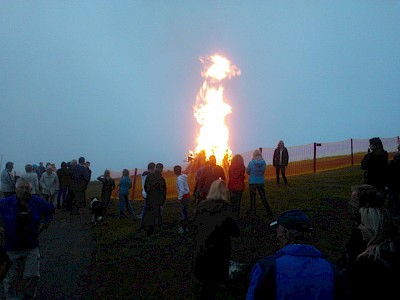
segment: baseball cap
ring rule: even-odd
[[[275,226],[280,225],[288,229],[291,229],[304,232],[310,231],[312,229],[311,224],[309,217],[300,210],[296,209],[292,209],[294,210],[289,210],[284,212],[278,217],[277,221],[272,222],[269,226]]]

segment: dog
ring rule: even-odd
[[[91,199],[90,206],[90,211],[92,215],[92,218],[91,223],[93,224],[97,224],[97,222],[99,222],[103,220],[104,216],[104,211],[102,202],[96,197],[92,197]]]

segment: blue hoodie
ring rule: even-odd
[[[264,182],[264,175],[266,168],[266,164],[265,160],[261,157],[256,157],[256,159],[251,160],[248,165],[247,169],[247,173],[249,176],[249,184],[263,184]]]

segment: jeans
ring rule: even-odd
[[[279,174],[281,173],[285,184],[287,184],[287,180],[285,174],[285,172],[286,166],[280,165],[279,166],[275,166],[276,170],[276,180],[279,185],[280,181]]]
[[[119,197],[119,215],[120,217],[124,215],[125,206],[130,215],[133,215],[134,212],[131,204],[128,198],[128,194],[121,194],[120,192]]]
[[[60,206],[65,206],[67,197],[68,189],[68,187],[60,187],[60,188],[57,195],[57,208],[60,208]],[[62,197],[62,201],[61,203],[61,199]]]
[[[141,225],[144,225],[144,220],[146,213],[147,209],[146,211],[146,198],[144,198],[143,201],[143,208],[141,214]]]
[[[270,216],[273,215],[272,211],[267,201],[264,187],[264,183],[260,184],[249,184],[250,196],[251,203],[251,207],[250,211],[251,215],[256,215],[256,208],[255,204],[256,196],[256,192],[258,191],[261,198],[264,206]]]
[[[243,192],[241,191],[230,191],[230,199],[234,214],[235,212],[238,218],[240,214],[240,207],[242,195]]]

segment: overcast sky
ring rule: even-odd
[[[400,133],[400,1],[265,1],[193,1],[189,0],[127,1],[0,1],[0,152],[3,156],[3,169],[6,161],[13,161],[18,172],[28,163],[69,161],[82,155],[91,162],[94,175],[99,176],[106,167],[114,171],[146,167],[149,161],[163,162],[166,167],[181,164],[188,151],[195,149],[198,126],[193,114],[196,96],[202,84],[200,56],[224,55],[241,70],[241,75],[224,82],[226,102],[232,106],[232,112],[226,119],[230,132],[230,146],[234,154],[246,152],[258,147],[275,147],[278,140],[283,139],[288,147],[316,142],[335,142],[351,138],[394,137]]]

